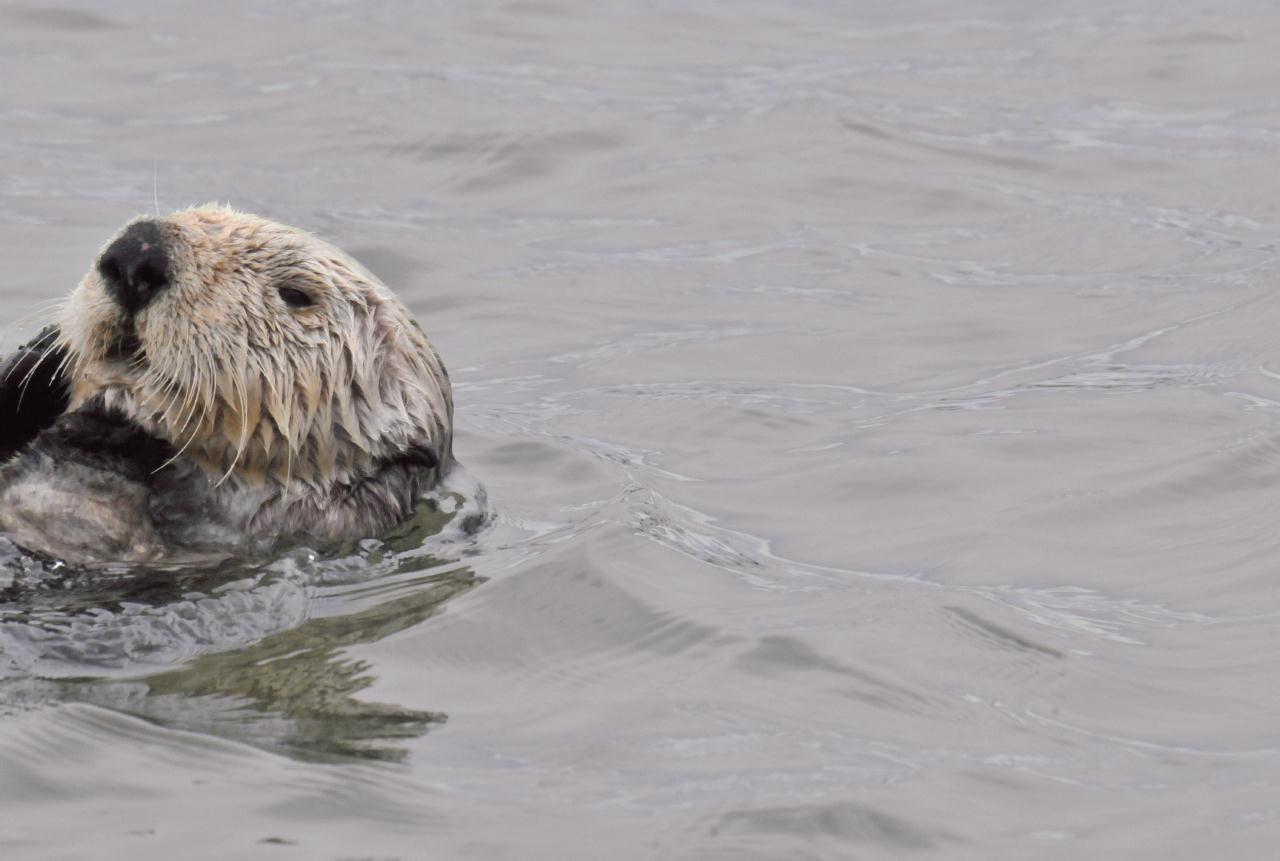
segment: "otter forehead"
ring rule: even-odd
[[[421,328],[386,286],[342,251],[304,231],[224,207],[205,206],[132,222],[107,244],[60,314],[61,344],[69,354],[72,406],[99,395],[183,452],[212,475],[255,483],[305,481],[319,487],[354,480],[402,452],[430,450],[445,462],[451,438],[451,399],[446,371]]]
[[[169,275],[179,287],[203,287],[216,293],[242,286],[263,288],[293,285],[298,289],[309,288],[321,291],[317,298],[332,294],[350,301],[371,296],[394,302],[391,292],[371,273],[339,248],[307,232],[256,216],[222,208],[202,207],[175,213],[163,219],[138,219],[121,232],[122,239],[132,231],[154,232],[169,257]]]

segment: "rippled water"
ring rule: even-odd
[[[41,303],[70,290],[100,244],[130,215],[216,199],[318,231],[361,259],[406,298],[449,364],[456,382],[458,456],[488,491],[493,520],[478,535],[459,530],[446,500],[476,506],[478,487],[442,496],[442,511],[330,559],[299,552],[256,567],[171,574],[109,571],[96,579],[0,556],[0,852],[6,858],[1265,858],[1280,831],[1280,701],[1273,657],[1280,617],[1279,11],[1272,3],[923,0],[887,2],[0,3],[0,349],[19,344]]]

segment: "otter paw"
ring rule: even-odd
[[[66,353],[57,344],[58,329],[50,325],[31,341],[0,362],[0,462],[7,460],[48,427],[65,411],[68,404],[68,386],[64,374]]]

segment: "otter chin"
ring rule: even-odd
[[[409,516],[422,494],[452,468],[452,396],[447,371],[423,330],[389,289],[347,254],[306,232],[218,205],[132,221],[104,247],[51,326],[0,367],[0,532],[22,547],[75,562],[158,560],[182,550],[236,547],[286,539],[336,541],[375,536]]]

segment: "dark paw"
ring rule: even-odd
[[[20,347],[0,364],[0,462],[7,460],[49,426],[65,411],[68,403],[68,388],[64,373],[65,352],[56,345],[58,330],[50,325],[29,343]]]
[[[57,417],[52,426],[43,433],[31,450],[45,454],[58,463],[74,462],[145,484],[175,453],[168,443],[147,433],[118,411],[103,406],[99,399],[93,398],[76,411]]]

